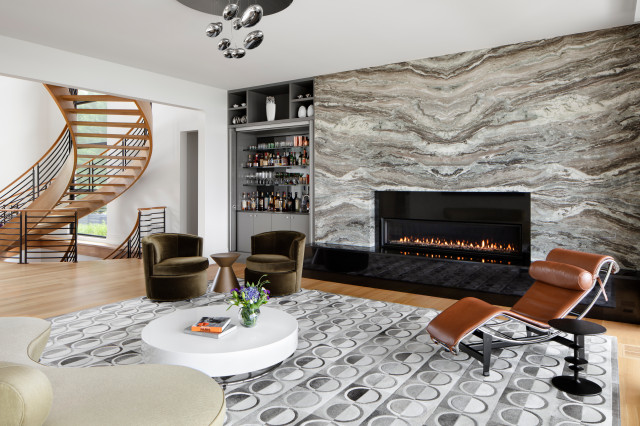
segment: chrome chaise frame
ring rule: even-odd
[[[506,312],[501,312],[491,317],[461,338],[458,344],[451,348],[432,337],[432,340],[457,356],[461,351],[482,362],[484,376],[489,376],[491,353],[492,349],[497,349],[545,342],[552,340],[567,346],[573,345],[573,341],[562,336],[566,334],[552,328],[545,329],[510,315]],[[595,275],[590,289],[584,292],[583,296],[559,318],[564,318],[568,315],[572,315],[577,319],[582,319],[593,307],[603,292],[611,274],[617,273],[620,269],[618,264],[612,259],[606,259],[600,266],[599,273]],[[494,325],[501,326],[512,321],[525,325],[526,336],[518,338],[511,337],[493,328],[487,324],[500,317],[507,318]],[[597,284],[598,290],[593,299],[581,313],[573,310],[595,289]],[[472,335],[480,338],[482,342],[468,343],[462,342]],[[584,357],[584,349],[580,349],[579,357]],[[605,268],[606,272],[604,279],[599,278]]]

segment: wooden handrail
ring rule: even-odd
[[[136,210],[141,211],[148,210],[161,209],[165,209],[168,207],[164,206],[161,206],[157,207],[153,207],[139,208]]]

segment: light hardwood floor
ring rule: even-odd
[[[145,295],[144,280],[141,262],[135,258],[124,260],[92,261],[76,263],[48,263],[24,265],[0,263],[0,316],[32,316],[46,318],[118,301]],[[631,426],[640,425],[640,339],[640,325],[635,325],[608,321],[594,320],[607,328],[607,335],[617,336],[619,366],[622,424]],[[436,309],[441,310],[452,304],[455,300],[350,285],[304,278],[302,284],[304,288]],[[243,276],[244,264],[235,264],[234,269],[239,278]],[[211,280],[217,271],[217,265],[209,268],[208,275]]]

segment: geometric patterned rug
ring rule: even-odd
[[[455,356],[436,347],[423,329],[438,314],[435,310],[304,289],[297,294],[271,299],[267,306],[288,312],[299,321],[299,344],[296,352],[276,369],[251,382],[228,386],[225,391],[227,410],[225,425],[368,425],[373,426],[428,425],[456,426],[477,425],[574,425],[585,424],[620,425],[619,386],[616,338],[609,336],[590,336],[586,338],[589,362],[587,372],[589,379],[604,387],[601,396],[577,397],[556,390],[550,383],[553,376],[570,373],[564,360],[570,349],[554,342],[497,350],[490,377],[483,377],[480,363],[463,354]],[[224,303],[225,294],[208,293],[201,297],[187,301],[155,303],[145,297],[128,300],[51,318],[51,337],[41,359],[42,364],[61,367],[89,367],[103,365],[137,364],[142,362],[140,332],[149,321],[179,309]],[[504,324],[505,331],[517,331],[514,324]]]

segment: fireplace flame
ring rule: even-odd
[[[449,240],[438,238],[427,238],[429,237],[420,238],[411,236],[409,237],[402,237],[397,240],[391,240],[390,244],[399,244],[403,245],[437,249],[450,249],[474,251],[510,254],[517,254],[518,250],[511,244],[504,244],[492,242],[488,239],[484,239],[479,242],[475,242],[464,240]]]

